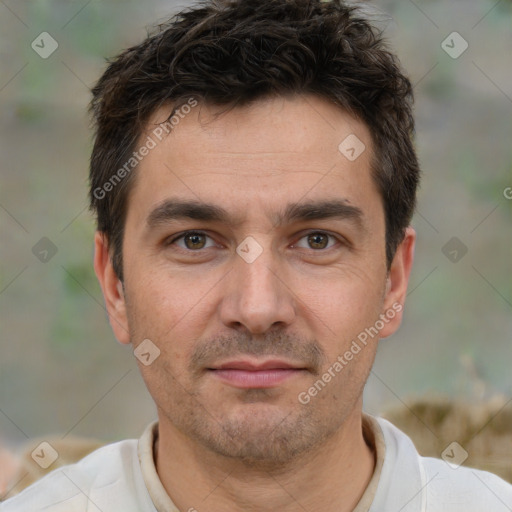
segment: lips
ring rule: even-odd
[[[209,368],[215,378],[219,379],[225,383],[240,388],[266,388],[278,386],[288,379],[299,374],[303,373],[306,369],[281,360],[269,360],[264,362],[244,360],[237,360],[223,363],[213,368]]]
[[[291,364],[284,361],[278,360],[271,360],[258,363],[259,362],[241,361],[232,361],[224,363],[213,369],[225,370],[236,370],[259,371],[273,369],[292,369],[297,368]]]

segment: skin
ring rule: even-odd
[[[414,253],[415,231],[409,226],[388,272],[385,255],[385,225],[382,199],[370,175],[371,137],[366,126],[334,105],[312,95],[261,100],[213,118],[218,108],[202,104],[194,109],[140,163],[129,201],[123,250],[124,289],[114,273],[104,235],[96,233],[95,267],[116,339],[135,348],[148,338],[160,349],[160,355],[148,366],[138,363],[147,386],[158,408],[159,440],[156,451],[157,471],[166,491],[181,511],[241,511],[353,511],[374,472],[375,456],[362,435],[362,393],[376,354],[379,338],[391,336],[400,325],[402,315],[399,311],[367,345],[307,404],[299,403],[298,394],[308,390],[349,347],[355,338],[395,305],[404,303]],[[304,368],[272,388],[241,389],[221,380],[207,368],[242,357],[260,361],[275,357]],[[163,201],[171,197],[216,203],[240,222],[231,224],[191,220],[168,221],[148,230],[147,217]],[[361,224],[349,219],[319,219],[277,225],[271,217],[288,203],[342,198],[362,211]],[[339,153],[338,144],[354,133],[367,148],[353,163]],[[235,250],[248,235],[255,239],[264,252],[249,264]],[[167,243],[188,230],[200,230],[208,236]],[[150,123],[164,122],[170,109],[157,110]]]

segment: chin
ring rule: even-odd
[[[329,423],[319,421],[309,414],[306,409],[295,411],[276,406],[254,401],[251,403],[237,406],[229,413],[219,415],[217,422],[210,416],[199,421],[199,418],[186,428],[190,434],[206,448],[218,455],[236,460],[253,469],[269,470],[283,467],[296,462],[299,457],[306,455],[332,433]]]

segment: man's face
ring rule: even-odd
[[[401,314],[388,315],[380,331],[339,367],[335,365],[361,333],[375,325],[404,294],[403,286],[386,279],[384,204],[370,174],[371,138],[366,126],[320,98],[310,97],[266,100],[213,117],[215,107],[199,104],[141,161],[130,197],[123,246],[124,292],[108,302],[111,324],[119,341],[136,346],[149,339],[161,352],[150,365],[138,364],[159,412],[160,428],[177,433],[217,453],[255,463],[283,463],[306,452],[333,434],[360,407],[362,391],[372,365],[379,336],[389,336],[399,325]],[[212,219],[209,215],[177,215],[176,202],[208,204],[223,210],[226,218]],[[355,161],[343,155],[337,147],[350,135],[357,137],[367,148]],[[151,123],[163,123],[170,111],[163,109],[155,113]],[[307,392],[330,369],[331,378],[315,391]],[[403,267],[391,272],[403,277]],[[181,208],[181,214],[193,211]]]

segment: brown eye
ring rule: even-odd
[[[197,233],[192,233],[184,235],[184,240],[185,244],[188,249],[201,249],[204,247],[205,243],[205,237],[203,234]]]
[[[202,249],[207,248],[206,244],[209,237],[205,234],[201,232],[186,232],[177,237],[170,241],[168,245],[172,245],[176,244],[180,248],[184,250],[193,251],[198,251]],[[183,240],[183,244],[177,244],[177,242]]]
[[[337,240],[334,236],[327,233],[321,232],[312,232],[299,239],[302,240],[306,239],[307,247],[299,245],[296,246],[303,248],[312,249],[316,251],[320,251],[331,248],[335,243],[328,246],[330,240],[328,239]]]
[[[321,233],[314,233],[309,235],[308,236],[308,242],[312,248],[317,249],[325,249],[328,243],[328,235]]]

